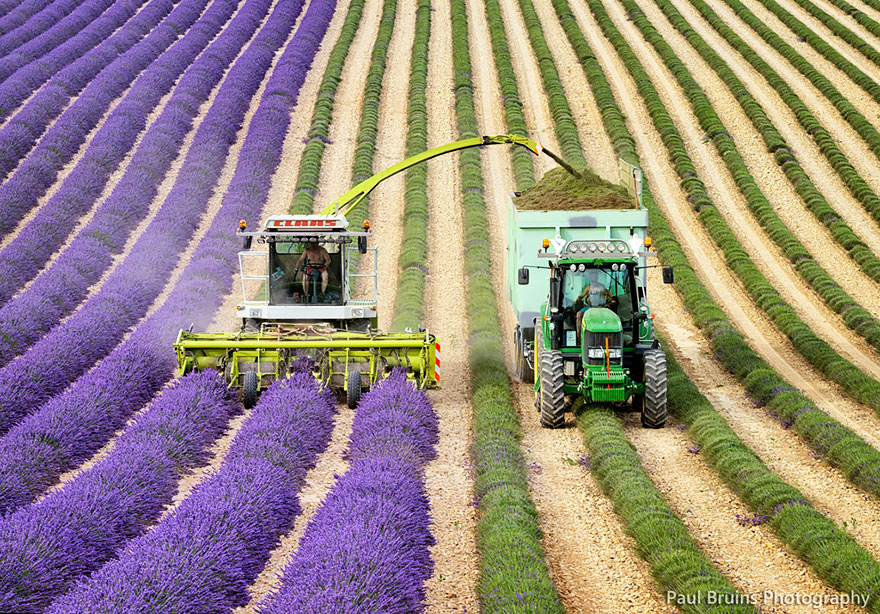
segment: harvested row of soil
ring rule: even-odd
[[[479,612],[476,588],[479,574],[479,558],[476,548],[476,509],[472,504],[474,490],[469,451],[472,438],[473,409],[470,404],[470,376],[468,358],[468,314],[465,307],[466,277],[464,254],[460,180],[457,168],[458,156],[445,155],[428,162],[428,200],[430,204],[425,310],[427,328],[439,336],[441,344],[441,389],[429,394],[439,419],[440,438],[436,448],[438,457],[426,467],[426,484],[431,503],[432,530],[436,543],[430,551],[435,564],[432,577],[426,583],[427,613]],[[428,142],[431,147],[458,140],[454,110],[451,14],[449,0],[432,1],[427,90]]]
[[[666,151],[637,92],[634,83],[614,51],[602,36],[594,19],[587,9],[575,3],[572,7],[579,23],[611,83],[615,96],[626,116],[656,201],[675,231],[690,262],[704,284],[755,350],[792,384],[803,391],[820,407],[848,426],[876,447],[880,447],[880,438],[876,435],[880,421],[872,411],[845,398],[836,386],[831,384],[805,362],[786,339],[752,303],[739,282],[731,274],[709,238],[702,229],[678,184],[678,177],[664,156],[656,153]]]
[[[756,52],[782,76],[787,83],[816,117],[836,139],[838,145],[856,169],[876,193],[880,192],[880,168],[877,164],[877,158],[857,132],[847,123],[828,100],[780,54],[769,45],[746,24],[739,19],[723,0],[706,0],[707,4]],[[815,68],[830,80],[839,91],[867,118],[880,117],[880,107],[869,95],[856,85],[842,72],[791,33],[772,13],[756,3],[748,7],[764,22],[771,26],[776,33],[792,46]],[[675,0],[676,6],[680,8],[681,1]]]
[[[624,18],[622,7],[614,3],[607,8],[632,46],[643,59],[643,64],[680,131],[698,174],[704,180],[709,194],[758,267],[815,332],[853,362],[876,377],[880,377],[880,367],[876,360],[876,351],[854,332],[846,329],[840,317],[831,310],[798,275],[788,260],[776,249],[752,215],[724,163],[712,146],[699,144],[703,132],[684,95],[654,51]],[[695,75],[718,113],[724,118],[728,130],[753,173],[758,185],[777,210],[826,270],[873,313],[880,313],[877,284],[862,274],[803,205],[779,167],[767,152],[751,123],[715,73],[701,61],[694,51],[649,4],[645,1],[643,8],[654,20],[655,25]]]

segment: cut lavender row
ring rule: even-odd
[[[336,6],[334,0],[312,0],[300,25],[272,73],[240,153],[237,168],[220,210],[167,301],[97,366],[0,439],[0,514],[29,502],[55,481],[60,473],[77,465],[103,445],[130,415],[146,403],[157,389],[172,376],[177,365],[170,348],[180,328],[194,325],[202,329],[209,324],[219,303],[231,288],[239,245],[234,235],[239,219],[259,216],[280,158],[284,139],[300,89]],[[89,340],[70,341],[75,344]]]
[[[97,210],[94,216],[52,266],[38,276],[33,285],[0,308],[0,365],[4,365],[42,336],[75,308],[112,262],[112,256],[121,250],[130,234],[145,216],[200,107],[223,76],[227,67],[246,44],[267,13],[271,0],[249,0],[224,30],[185,72],[160,116],[148,129],[118,185]],[[130,265],[137,274],[134,279],[130,273],[115,281],[129,295],[132,287],[139,289],[138,297],[125,312],[126,320],[113,323],[114,344],[136,319],[142,317],[176,263],[176,257],[184,248],[206,206],[209,194],[194,202],[190,193],[183,197],[177,189],[162,204],[163,214],[146,229],[139,243],[149,243],[149,253],[140,245]],[[252,54],[245,53],[232,84],[223,86],[212,109],[212,119],[220,114],[219,123],[231,124],[223,130],[228,145],[248,106],[241,93],[253,95],[270,63],[274,52],[283,43],[297,14],[289,15],[288,0],[280,2],[284,11],[273,20],[278,24],[267,28]],[[184,166],[177,182],[184,185],[205,180],[204,168],[194,170],[191,163]],[[226,153],[224,149],[222,158],[211,161],[211,188],[219,173]],[[203,138],[194,143],[191,156],[204,160],[207,153],[202,151],[204,132]],[[105,343],[92,348],[93,359],[106,353],[112,345]],[[103,296],[96,299],[100,311],[105,312]],[[241,92],[231,93],[230,87],[242,87]],[[0,417],[8,414],[0,402]],[[0,418],[0,431],[5,432],[4,419]],[[83,359],[80,348],[71,348]],[[51,396],[51,388],[43,398]],[[18,364],[19,372],[26,365]]]
[[[210,445],[220,436],[229,420],[240,408],[220,375],[213,371],[205,371],[179,379],[158,396],[143,415],[121,435],[114,450],[95,466],[37,504],[18,510],[0,521],[0,611],[23,614],[42,611],[75,581],[98,568],[117,553],[127,541],[143,533],[172,499],[181,474],[206,462]]]
[[[39,118],[50,120],[60,113],[69,98],[79,92],[102,68],[137,42],[171,11],[174,4],[171,0],[153,0],[139,13],[135,15],[146,0],[123,0],[115,2],[108,11],[82,31],[40,59],[18,70],[0,85],[0,120],[5,119],[27,98],[54,75],[60,71],[59,77],[34,96],[41,103]],[[34,135],[42,134],[45,125],[31,129]]]
[[[0,81],[4,80],[22,66],[41,57],[77,33],[99,17],[111,4],[112,0],[64,0],[55,4],[20,28],[0,38],[0,55],[6,56],[0,59]]]
[[[28,20],[52,4],[53,0],[20,0],[13,3],[13,8],[8,11],[0,20],[0,35],[8,33],[24,24]]]
[[[28,154],[11,178],[0,186],[0,234],[8,233],[23,215],[37,204],[38,200],[55,180],[59,171],[76,153],[88,134],[97,124],[113,101],[129,87],[136,77],[180,37],[180,33],[188,31],[201,15],[208,0],[183,0],[160,24],[152,29],[146,37],[110,63],[60,116],[41,139],[40,135],[71,98],[66,88],[62,86],[35,97],[0,130],[0,180],[4,177]],[[39,137],[40,141],[35,150],[30,150]],[[61,80],[60,76],[53,82],[58,84]]]
[[[248,586],[259,573],[280,538],[291,527],[300,510],[297,497],[307,473],[329,441],[334,410],[333,395],[306,372],[276,382],[264,392],[233,443],[225,464],[206,482],[196,488],[177,510],[162,521],[152,532],[130,543],[124,552],[51,606],[50,613],[189,612],[224,612],[248,603]]]
[[[5,432],[28,412],[40,406],[112,350],[132,324],[142,317],[163,288],[200,221],[247,109],[279,47],[284,43],[302,7],[302,0],[279,0],[275,11],[228,75],[195,139],[176,183],[157,215],[141,235],[126,258],[82,308],[15,361],[0,370],[0,393],[0,431]],[[82,236],[69,247],[48,274],[40,277],[29,290],[0,309],[0,329],[7,343],[22,340],[48,323],[52,315],[67,307],[72,309],[78,296],[82,296],[111,260],[108,244],[116,219],[137,213],[139,196],[125,192],[117,199],[103,220],[96,217]],[[251,0],[235,19],[258,7],[265,11],[270,4],[263,0]],[[46,356],[53,365],[47,372]]]
[[[351,462],[350,468],[337,482],[307,527],[296,554],[283,573],[281,590],[260,610],[261,614],[382,612],[386,614],[410,614],[424,611],[425,583],[432,571],[429,503],[423,482],[423,465],[435,456],[434,447],[438,440],[438,420],[424,392],[415,389],[402,373],[395,373],[362,398],[358,407],[346,455]]]
[[[0,303],[8,300],[22,285],[35,276],[50,257],[64,242],[80,217],[89,211],[101,194],[110,178],[146,127],[148,117],[180,76],[221,30],[236,10],[239,0],[214,0],[203,16],[166,52],[148,67],[90,140],[85,153],[57,190],[7,246],[0,250]]]

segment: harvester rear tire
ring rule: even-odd
[[[563,426],[565,421],[565,406],[563,360],[562,353],[557,350],[542,350],[541,356],[540,409],[540,424],[546,428],[559,428]]]
[[[243,403],[245,408],[249,409],[256,405],[258,396],[258,379],[256,371],[246,371],[243,376]]]
[[[360,399],[362,390],[361,377],[361,372],[349,369],[347,379],[347,392],[346,390],[347,406],[351,409],[355,409]]]
[[[641,422],[644,428],[662,428],[665,424],[667,416],[667,376],[666,357],[662,350],[650,350],[644,353],[644,366],[645,388],[644,402],[641,415]]]

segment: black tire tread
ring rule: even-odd
[[[353,370],[348,370],[348,377],[346,394],[347,406],[351,409],[355,409],[360,399],[362,390],[361,375],[359,371]]]
[[[563,360],[562,353],[557,350],[544,350],[541,355],[541,385],[540,389],[541,405],[540,410],[541,414],[540,421],[542,426],[546,428],[559,428],[563,426],[565,421],[565,406]]]
[[[645,375],[645,384],[644,407],[641,414],[641,422],[644,428],[662,428],[665,424],[667,417],[667,371],[665,354],[660,350],[650,350],[644,353]]]
[[[243,375],[243,403],[245,408],[248,409],[252,408],[256,404],[258,396],[258,379],[256,371],[246,371]]]

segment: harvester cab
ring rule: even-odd
[[[303,216],[291,215],[273,216],[267,219],[259,232],[248,232],[245,225],[240,231],[245,249],[239,253],[242,299],[238,311],[246,330],[258,330],[265,322],[310,324],[325,323],[339,330],[366,331],[377,328],[377,248],[367,246],[370,225],[366,221],[363,232],[350,232],[344,214]],[[357,272],[358,256],[368,255],[367,271]]]

